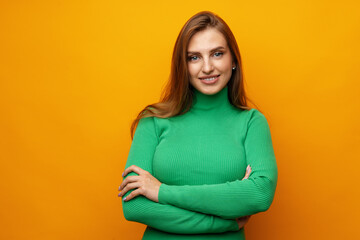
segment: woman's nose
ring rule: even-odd
[[[214,69],[212,62],[208,59],[205,59],[203,63],[202,71],[205,73],[211,73]]]

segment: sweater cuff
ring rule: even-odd
[[[236,220],[231,220],[233,221],[232,228],[231,227],[230,231],[239,231],[239,229],[240,231],[239,226]]]
[[[168,197],[169,193],[168,195],[168,189],[170,186],[163,183],[160,186],[158,196],[158,202],[162,204],[166,204],[168,203],[167,201]]]

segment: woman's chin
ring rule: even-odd
[[[195,87],[198,91],[206,95],[213,95],[217,93],[221,90],[223,89],[222,85],[217,84],[215,85],[207,85],[203,84],[205,85],[200,85],[199,87],[199,85]]]

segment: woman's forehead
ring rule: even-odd
[[[221,32],[214,28],[211,28],[198,32],[190,39],[187,51],[190,52],[207,52],[219,47],[227,48],[227,42],[225,38]]]

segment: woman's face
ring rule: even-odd
[[[232,75],[232,67],[236,65],[233,62],[232,56],[226,40],[221,32],[214,28],[208,28],[195,34],[190,40],[187,51],[187,62],[188,70],[191,76],[190,81],[191,85],[204,94],[211,95],[217,93],[226,86]]]

